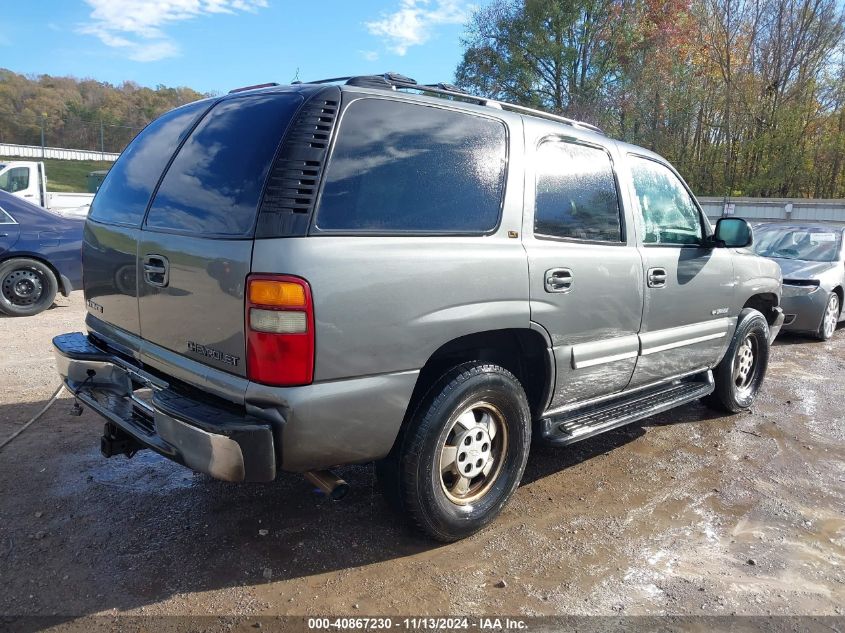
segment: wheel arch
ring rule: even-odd
[[[8,261],[18,259],[28,259],[35,260],[45,265],[52,272],[55,277],[59,291],[64,296],[68,296],[65,288],[66,278],[56,267],[56,266],[42,255],[35,253],[15,251],[17,252],[4,254],[0,259],[0,265]]]
[[[842,285],[838,285],[831,290],[837,294],[839,300],[840,318],[842,317],[843,313],[845,313],[845,308],[842,303],[845,302],[845,291]]]
[[[777,314],[773,309],[780,304],[777,294],[770,292],[764,292],[753,295],[747,299],[741,309],[752,308],[757,310],[762,313],[770,326],[774,324]]]
[[[427,360],[419,374],[402,425],[404,427],[420,401],[439,378],[451,368],[461,363],[475,360],[496,363],[515,375],[525,390],[533,418],[539,416],[545,408],[551,393],[554,376],[554,360],[548,336],[543,329],[539,327],[494,330],[479,332],[455,338],[441,345]]]

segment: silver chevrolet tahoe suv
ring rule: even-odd
[[[54,339],[59,373],[80,402],[106,418],[101,450],[106,457],[148,448],[193,469],[227,481],[272,481],[279,471],[299,472],[334,496],[346,489],[331,467],[374,461],[385,492],[425,533],[444,541],[466,537],[497,516],[519,483],[532,441],[563,446],[697,399],[727,412],[749,408],[766,372],[770,344],[781,324],[781,274],[776,264],[751,253],[752,231],[743,219],[722,218],[713,230],[682,178],[665,160],[650,151],[613,140],[591,125],[467,94],[447,84],[421,85],[401,75],[389,74],[308,83],[251,87],[177,108],[152,122],[124,151],[99,189],[86,224],[83,251],[87,333],[67,333]]]

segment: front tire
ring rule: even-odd
[[[41,261],[27,258],[16,258],[4,261],[0,266],[0,312],[10,316],[31,316],[39,313],[51,306],[58,291],[58,283],[56,277],[50,268]]]
[[[491,522],[500,512],[519,484],[527,460],[531,437],[531,417],[525,392],[516,377],[500,366],[479,362],[468,362],[453,368],[434,385],[416,408],[391,455],[377,465],[379,477],[388,490],[388,497],[409,515],[418,528],[433,538],[445,542],[455,541],[473,534]]]
[[[816,333],[816,338],[822,341],[826,341],[830,339],[835,332],[838,322],[840,314],[840,305],[839,298],[836,292],[831,292],[827,301],[825,310],[823,314],[819,328]]]
[[[731,343],[724,357],[714,371],[715,389],[713,393],[702,399],[706,405],[716,410],[731,413],[737,413],[750,408],[762,384],[767,368],[769,356],[769,326],[764,316],[757,310],[746,308],[739,315],[738,324]]]

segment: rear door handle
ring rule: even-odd
[[[154,254],[148,254],[143,259],[143,272],[145,282],[152,286],[161,287],[166,287],[169,282],[169,262],[165,256]]]
[[[647,274],[647,285],[651,288],[661,288],[666,286],[667,277],[667,273],[664,268],[656,267],[648,269]]]
[[[574,279],[571,269],[565,268],[554,268],[546,271],[544,279],[544,287],[547,293],[566,293],[572,290]]]

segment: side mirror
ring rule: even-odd
[[[753,242],[753,233],[751,227],[746,220],[739,218],[722,218],[717,221],[713,238],[716,246],[731,248],[742,248],[750,246]]]

